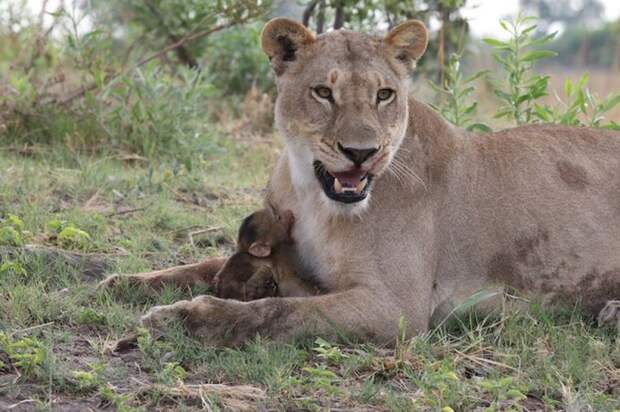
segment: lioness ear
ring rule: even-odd
[[[300,23],[290,19],[284,18],[276,18],[269,21],[263,29],[261,36],[261,45],[263,50],[269,58],[276,74],[279,75],[283,73],[288,62],[295,60],[298,49],[315,41],[315,35]]]
[[[262,258],[270,256],[271,252],[271,246],[265,242],[263,241],[256,241],[251,244],[248,250],[248,251],[252,256]]]
[[[428,35],[426,27],[421,21],[415,20],[410,20],[399,25],[392,29],[387,35],[384,40],[394,52],[394,57],[402,61],[407,64],[408,68],[413,69],[417,61],[425,52],[428,42]]]

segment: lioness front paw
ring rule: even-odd
[[[180,301],[170,305],[164,305],[152,307],[147,313],[140,318],[140,324],[148,329],[156,331],[161,331],[172,322],[183,320],[187,311],[185,306],[191,302],[187,301]]]
[[[107,277],[103,280],[101,281],[97,284],[97,288],[98,290],[109,289],[116,287],[121,282],[122,276],[118,274],[112,274]]]
[[[610,300],[599,313],[597,318],[599,326],[608,325],[614,325],[619,332],[620,330],[620,300]]]

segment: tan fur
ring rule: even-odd
[[[297,218],[293,235],[304,265],[330,292],[324,295],[300,298],[269,298],[243,304],[206,297],[153,309],[142,321],[155,329],[170,319],[184,316],[188,327],[207,342],[215,344],[237,344],[259,332],[280,340],[308,334],[335,336],[340,332],[375,341],[389,341],[395,338],[399,317],[405,317],[410,335],[426,331],[432,318],[441,319],[475,292],[483,288],[514,289],[549,302],[573,303],[579,301],[596,312],[609,300],[620,298],[620,136],[618,132],[559,126],[527,126],[478,136],[450,126],[433,111],[409,96],[408,71],[426,45],[426,32],[416,23],[397,27],[383,39],[340,29],[317,37],[289,20],[277,19],[267,25],[262,39],[272,39],[275,33],[290,32],[288,48],[266,47],[277,75],[276,122],[287,148],[274,171],[268,188],[278,207],[292,210]],[[313,171],[313,161],[320,160],[331,173],[352,168],[351,162],[336,148],[338,143],[348,147],[381,149],[364,167],[376,174],[369,199],[348,205],[327,198]],[[378,88],[396,89],[396,97],[388,104],[377,106],[375,99]],[[312,89],[320,85],[331,88],[333,102],[318,100]],[[618,311],[609,306],[601,318]]]

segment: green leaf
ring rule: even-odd
[[[536,25],[532,25],[522,30],[522,35],[526,35],[534,30],[539,26]]]
[[[513,25],[509,22],[505,20],[500,20],[500,22],[499,22],[501,26],[505,31],[512,32],[512,28],[510,26]]]
[[[610,123],[604,126],[603,127],[603,128],[616,131],[620,131],[620,124],[616,123],[615,121],[611,121]]]
[[[557,34],[558,33],[557,31],[550,34],[542,36],[539,38],[530,41],[526,43],[526,46],[540,46],[545,44],[552,40]]]
[[[573,83],[571,79],[566,79],[564,86],[564,93],[566,97],[570,97],[573,93],[573,87],[574,89]]]
[[[601,107],[600,111],[602,112],[606,112],[611,110],[620,103],[620,94],[619,94],[605,100],[601,105]]]
[[[501,99],[506,101],[507,102],[512,102],[512,96],[502,90],[496,89],[495,91],[494,89],[494,94]]]
[[[527,396],[525,395],[520,391],[516,389],[511,389],[507,391],[506,394],[510,399],[517,400],[522,400],[527,398]]]
[[[474,73],[474,74],[467,77],[462,81],[465,83],[469,83],[474,81],[481,77],[482,77],[486,75],[491,71],[489,70],[484,70]]]
[[[531,62],[543,59],[557,56],[557,53],[552,51],[546,50],[535,50],[533,51],[527,52],[527,53],[522,56],[521,56],[520,60],[526,62]]]
[[[589,80],[589,73],[587,72],[585,72],[580,78],[577,84],[577,88],[580,89],[582,89],[586,87]]]
[[[511,108],[507,108],[499,111],[492,117],[497,118],[501,118],[510,116],[513,114],[513,110]]]
[[[462,113],[464,115],[468,115],[474,112],[477,107],[478,103],[476,101],[469,106],[464,109]]]
[[[474,132],[489,133],[493,131],[489,126],[483,123],[474,123],[470,125],[465,129],[471,132]]]
[[[490,38],[483,38],[483,41],[488,45],[489,45],[494,48],[499,49],[506,50],[510,50],[511,47],[510,44],[496,39]]]
[[[537,104],[534,107],[534,111],[538,118],[543,121],[546,122],[552,122],[553,116],[553,114],[550,108],[545,106],[541,106]]]

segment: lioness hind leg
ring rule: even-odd
[[[615,325],[617,330],[620,331],[620,300],[609,300],[606,304],[602,310],[599,313],[597,318],[599,326],[608,325]]]
[[[115,274],[111,275],[98,284],[99,289],[115,287],[124,280],[133,285],[141,285],[153,288],[163,287],[165,285],[171,285],[179,287],[184,287],[202,283],[212,284],[213,279],[225,262],[226,258],[209,258],[201,263],[179,266],[157,271],[134,274],[124,275]]]

